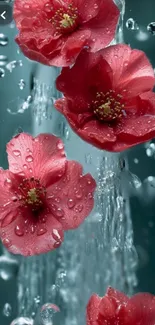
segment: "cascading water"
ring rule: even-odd
[[[60,96],[55,89],[54,85],[54,81],[58,72],[56,68],[41,67],[34,79],[31,101],[31,107],[33,115],[34,126],[34,135],[43,132],[52,132],[63,139],[68,159],[73,159],[81,162],[84,167],[84,172],[90,172],[97,181],[97,188],[95,200],[95,207],[92,213],[79,229],[66,233],[64,242],[60,248],[53,252],[40,256],[35,256],[26,258],[20,258],[20,268],[18,278],[18,308],[20,317],[32,317],[34,319],[34,324],[41,325],[60,324],[60,322],[73,325],[80,324],[85,324],[85,308],[89,298],[93,292],[103,295],[108,285],[110,285],[123,291],[131,295],[136,285],[136,277],[135,272],[137,264],[137,257],[133,242],[133,234],[128,197],[124,181],[122,182],[124,162],[118,154],[112,154],[98,150],[83,141],[75,135],[64,118],[52,106],[55,99]],[[125,3],[121,1],[117,1],[122,13],[117,35],[117,42],[122,41],[123,33],[123,19]],[[74,202],[74,208],[81,210],[83,206],[78,205],[78,197],[76,202]],[[56,306],[60,307],[60,313]],[[33,320],[29,320],[29,325]]]

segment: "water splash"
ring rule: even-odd
[[[55,97],[51,96],[51,95],[53,92],[53,87],[49,86],[44,83],[42,83],[38,80],[34,78],[33,83],[34,85],[32,93],[32,106],[31,104],[32,113],[37,124],[40,125],[41,125],[43,121],[52,119],[52,114],[54,101],[58,95]]]

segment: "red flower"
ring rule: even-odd
[[[41,134],[35,138],[25,133],[21,133],[15,137],[8,143],[7,147],[9,166],[9,170],[0,170],[0,236],[4,245],[14,254],[31,255],[43,253],[60,246],[63,240],[63,234],[64,230],[72,229],[78,227],[90,213],[94,205],[93,194],[96,185],[94,180],[90,174],[82,176],[82,167],[78,162],[66,160],[63,144],[61,140],[53,135],[47,134]]]
[[[62,66],[68,66],[73,63],[84,46],[89,47],[92,52],[95,52],[103,48],[109,44],[114,37],[119,15],[119,10],[112,0],[38,0],[34,1],[30,0],[15,0],[14,9],[14,16],[19,33],[16,39],[16,41],[25,55],[29,58],[40,62],[47,65]]]
[[[65,97],[56,101],[55,106],[60,112],[64,114],[74,131],[82,138],[93,145],[101,149],[112,151],[121,151],[139,143],[145,142],[155,136],[155,95],[152,91],[155,83],[154,72],[152,67],[144,53],[138,50],[132,50],[128,45],[114,45],[94,54],[83,51],[72,68],[64,68],[56,83],[58,90],[62,92]]]
[[[112,288],[108,288],[106,295],[102,298],[94,294],[90,299],[87,306],[87,325],[155,325],[155,296],[147,293],[140,293],[135,295],[130,298],[118,291]]]

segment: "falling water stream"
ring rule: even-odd
[[[68,325],[85,325],[85,308],[89,298],[93,292],[103,295],[109,285],[125,292],[130,295],[132,294],[137,283],[135,271],[137,266],[137,255],[133,243],[133,232],[127,188],[123,176],[125,162],[127,164],[126,157],[122,157],[118,154],[113,154],[98,150],[85,142],[76,136],[69,126],[65,118],[56,111],[53,106],[54,100],[60,96],[56,90],[54,85],[54,81],[59,72],[55,67],[51,68],[38,65],[38,69],[33,77],[33,88],[31,93],[26,102],[31,109],[33,121],[33,131],[34,135],[43,132],[50,132],[55,134],[63,139],[68,159],[73,159],[78,161],[84,166],[84,172],[90,172],[96,180],[97,184],[94,209],[88,218],[78,229],[66,232],[64,242],[60,248],[47,254],[25,258],[19,256],[19,262],[20,266],[18,274],[18,316],[21,318],[11,323],[14,325],[59,325],[62,323]],[[123,42],[123,19],[125,7],[125,2],[122,0],[114,0],[121,10],[120,24],[117,31],[116,42]],[[78,205],[78,199],[74,207],[80,211],[84,206]],[[14,267],[17,267],[16,260],[14,260]]]

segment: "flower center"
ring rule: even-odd
[[[45,187],[41,185],[39,180],[34,178],[34,177],[29,178],[31,179],[24,179],[23,182],[19,185],[18,190],[17,200],[19,200],[22,206],[27,207],[31,207],[32,211],[34,211],[38,210],[42,207],[44,203],[44,199],[46,195],[46,191]]]
[[[105,94],[102,92],[97,92],[96,97],[96,99],[92,102],[93,106],[93,111],[94,113],[100,121],[112,121],[121,118],[124,114],[124,106],[125,106],[122,101],[122,97],[120,94],[116,94],[114,90],[111,90]]]
[[[67,7],[69,8],[60,7],[54,14],[52,10],[47,12],[46,13],[47,18],[48,22],[52,23],[56,31],[56,35],[60,34],[64,34],[69,33],[75,30],[78,24],[78,9],[71,4]]]

